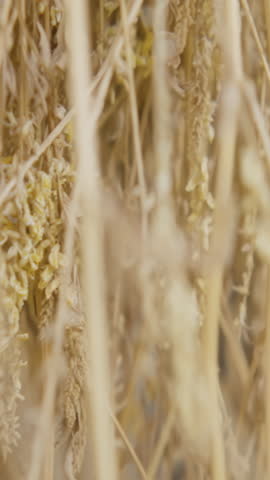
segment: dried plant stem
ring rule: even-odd
[[[267,48],[268,56],[270,59],[270,4],[268,0],[264,0],[265,19],[266,24],[267,42]]]
[[[55,442],[55,436],[53,419],[51,417],[47,426],[47,440],[45,444],[45,451],[43,463],[42,474],[42,480],[54,480],[54,464]],[[45,341],[42,346],[42,350],[43,364],[46,365],[48,364],[48,360],[50,355],[49,350],[49,345]],[[45,385],[46,388],[46,382]]]
[[[226,20],[222,38],[225,57],[226,74],[220,108],[220,120],[218,134],[218,150],[217,155],[218,161],[215,194],[215,200],[216,204],[214,216],[214,223],[210,259],[206,282],[206,317],[203,329],[203,341],[206,372],[208,382],[209,394],[212,415],[211,464],[212,475],[214,480],[226,480],[225,453],[221,420],[221,414],[219,406],[219,388],[217,358],[218,354],[218,337],[221,296],[227,247],[224,235],[227,230],[225,213],[230,204],[234,165],[235,150],[237,134],[239,105],[240,100],[239,83],[242,73],[240,38],[240,16],[238,0],[229,0],[224,7],[224,13]],[[234,46],[234,54],[232,55],[227,46],[228,38],[232,39]]]
[[[214,229],[211,250],[211,256],[207,280],[206,281],[206,318],[203,331],[203,338],[206,367],[210,397],[212,416],[212,471],[213,479],[218,480],[226,479],[223,437],[220,415],[218,395],[218,369],[217,365],[218,345],[218,336],[220,309],[220,303],[222,288],[225,262],[224,249],[226,252],[226,239],[224,239],[224,213],[230,202],[230,196],[232,180],[236,137],[237,127],[238,93],[232,85],[228,85],[224,90],[221,106],[222,116],[220,127],[218,158],[218,168],[216,188],[216,206],[214,218]]]
[[[270,363],[270,264],[267,267],[267,277],[266,300],[266,332],[265,359],[264,372],[266,380],[265,404],[266,426],[266,444],[265,448],[266,468],[266,474],[269,479],[270,477],[270,367],[269,369]],[[270,4],[268,0],[264,0],[264,5],[266,28],[267,44],[267,48],[268,56],[270,59]],[[264,133],[267,135],[268,131]]]
[[[2,155],[3,149],[3,123],[5,112],[5,107],[6,95],[4,81],[3,67],[0,67],[0,155]]]
[[[88,59],[88,30],[86,21],[87,15],[86,1],[81,0],[75,4],[72,0],[66,0],[66,7],[67,15],[69,22],[69,44],[71,71],[71,88],[76,110],[75,123],[76,141],[75,145],[81,166],[80,179],[83,218],[82,235],[83,281],[84,302],[86,314],[88,334],[86,351],[88,359],[88,390],[87,401],[89,410],[92,414],[92,423],[89,419],[89,431],[93,431],[93,441],[95,456],[97,480],[117,479],[116,457],[111,420],[108,413],[108,404],[110,400],[110,393],[108,345],[106,318],[103,254],[103,229],[100,205],[99,170],[96,137],[96,119],[91,115],[93,100],[89,96],[89,102],[86,102],[87,92],[91,71]]]
[[[78,207],[80,190],[81,186],[77,177],[72,195],[69,211],[69,222],[65,236],[64,255],[67,260],[67,264],[61,277],[59,296],[52,335],[53,341],[50,355],[47,355],[47,364],[45,364],[45,373],[44,392],[41,405],[39,419],[32,447],[31,460],[27,480],[35,480],[39,477],[41,469],[42,459],[44,459],[44,448],[51,466],[50,453],[46,450],[46,446],[50,442],[52,431],[48,426],[52,425],[54,408],[54,402],[57,383],[59,376],[59,365],[61,365],[62,344],[63,344],[65,323],[67,312],[66,299],[67,286],[71,275],[74,240],[74,228],[78,214]],[[37,153],[33,156],[24,165],[23,169],[24,175],[32,165],[37,161],[41,154],[45,152],[48,147],[61,132],[71,119],[75,111],[71,110],[46,139],[40,147]],[[78,168],[78,176],[80,173],[81,165],[79,161]],[[50,465],[50,476],[52,474]]]
[[[249,370],[248,366],[247,361],[242,351],[239,347],[239,342],[237,338],[234,333],[232,326],[232,318],[228,313],[226,308],[224,313],[221,317],[221,326],[225,335],[231,355],[234,360],[234,364],[239,376],[239,379],[244,390],[247,387],[249,379]]]
[[[266,56],[257,30],[256,25],[252,16],[249,5],[247,0],[241,0],[241,3],[245,12],[250,28],[258,49],[263,65],[269,85],[270,85],[270,70]],[[269,2],[266,0],[264,4],[268,4],[268,8],[269,12],[268,13],[270,13],[269,6]],[[266,17],[267,19],[267,11],[266,13]]]
[[[269,455],[270,449],[270,374],[269,370],[270,362],[270,266],[268,266],[267,277],[266,302],[266,335],[265,358],[265,366],[264,368],[266,380],[265,407],[266,413],[266,446],[265,450],[266,456],[266,462],[267,478],[270,478],[270,459]]]
[[[222,274],[219,270],[210,274],[207,284],[207,315],[204,327],[204,343],[206,362],[206,368],[209,392],[210,405],[212,418],[211,441],[211,462],[212,478],[215,480],[226,480],[224,451],[223,436],[221,424],[218,396],[217,352],[218,320],[219,310],[219,302],[222,283]]]
[[[247,80],[243,80],[242,85],[242,91],[246,100],[254,123],[263,146],[266,158],[266,162],[268,170],[270,170],[270,141],[269,134],[265,122],[264,116],[258,101],[256,95],[255,89],[254,89],[252,84]]]
[[[135,154],[140,191],[142,219],[142,233],[144,238],[147,230],[147,223],[146,200],[147,195],[145,178],[144,174],[144,170],[142,148],[140,134],[140,127],[139,122],[137,100],[135,82],[133,67],[132,51],[128,26],[126,5],[125,0],[120,0],[121,11],[124,34],[126,54],[127,58],[128,72],[128,79],[130,87],[129,93],[133,134]]]
[[[22,0],[19,5],[19,12],[20,34],[20,42],[21,46],[20,57],[20,63],[19,68],[20,74],[19,97],[19,113],[20,131],[19,150],[20,162],[23,162],[24,149],[22,132],[24,123],[26,118],[27,89],[26,74],[26,70],[25,57],[27,53],[26,50],[27,47],[25,31],[26,28],[25,23],[25,2],[26,1]]]
[[[105,24],[104,7],[104,0],[99,0],[99,4],[100,18],[100,32],[101,44],[101,48],[103,48],[104,32]]]
[[[6,32],[8,21],[8,16],[9,16],[12,4],[12,0],[7,0],[1,5],[0,26],[0,67],[2,67],[2,63],[5,55],[6,49]]]
[[[131,456],[134,461],[137,468],[140,473],[142,478],[145,480],[150,480],[150,478],[146,473],[144,468],[136,453],[122,427],[120,423],[113,413],[111,412],[110,414],[113,421],[117,429]]]
[[[173,426],[175,419],[175,413],[172,409],[169,413],[161,433],[150,464],[147,475],[148,479],[151,480],[155,479],[161,459],[169,439]]]
[[[155,34],[154,49],[154,69],[153,73],[154,103],[154,133],[155,147],[154,151],[156,166],[156,188],[159,207],[168,207],[171,195],[171,159],[172,149],[171,136],[169,124],[170,120],[170,100],[168,87],[166,77],[166,67],[165,63],[166,55],[166,45],[162,34],[165,30],[166,6],[162,0],[156,0],[154,12],[154,30]]]

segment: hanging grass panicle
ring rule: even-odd
[[[189,127],[187,131],[187,145],[186,149],[189,168],[189,178],[186,187],[188,194],[189,207],[188,219],[195,231],[199,233],[201,247],[206,250],[209,248],[209,242],[212,220],[212,211],[214,207],[214,202],[210,187],[211,177],[209,163],[210,148],[213,140],[213,117],[215,104],[213,100],[213,93],[215,89],[216,77],[215,51],[217,44],[215,29],[215,15],[213,2],[209,1],[196,6],[193,21],[193,34],[190,38],[189,46],[191,58],[190,75],[188,82],[187,111]]]

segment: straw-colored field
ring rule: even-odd
[[[0,480],[270,480],[270,0],[1,0],[0,9]]]

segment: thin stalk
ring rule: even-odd
[[[265,72],[269,84],[270,86],[270,70],[268,62],[257,30],[256,25],[252,16],[249,5],[247,0],[241,0],[241,3],[245,12],[248,22],[257,47],[262,61]],[[270,9],[268,0],[265,0],[265,5],[268,10],[267,12],[266,10],[266,20],[268,19],[267,14],[269,17],[270,11]],[[268,56],[270,52],[268,47],[268,49]],[[267,33],[268,37],[270,35]],[[268,23],[267,26],[268,27]],[[268,29],[267,30],[268,33]]]
[[[137,468],[140,473],[143,480],[150,480],[150,479],[146,473],[144,468],[134,449],[127,436],[125,432],[117,418],[111,413],[110,413],[113,423],[114,421],[115,426],[119,433],[129,452],[132,459],[133,459],[135,464]]]
[[[214,228],[212,240],[209,268],[206,283],[206,317],[203,329],[203,342],[205,357],[206,374],[207,376],[212,417],[212,437],[211,441],[212,449],[212,474],[214,480],[225,480],[226,476],[224,446],[219,404],[218,391],[219,386],[217,361],[218,357],[218,343],[220,308],[220,303],[222,290],[225,259],[221,248],[227,248],[224,244],[224,229],[225,217],[224,213],[230,202],[230,196],[233,172],[238,117],[237,113],[238,109],[238,101],[237,94],[232,85],[228,85],[223,93],[223,97],[221,106],[222,116],[219,135],[218,167],[216,189],[216,208],[214,218]],[[233,103],[235,108],[227,108]]]
[[[0,67],[1,67],[6,54],[6,40],[7,30],[8,20],[12,6],[12,0],[7,0],[4,2],[2,2],[0,9]]]
[[[265,18],[266,25],[267,43],[267,48],[268,56],[270,59],[270,4],[269,0],[264,0],[264,4]]]
[[[262,109],[258,101],[254,87],[249,81],[244,79],[242,82],[242,91],[246,101],[254,123],[261,141],[265,154],[265,158],[268,171],[270,171],[270,139]]]
[[[0,155],[2,155],[4,146],[3,129],[4,118],[5,114],[6,94],[6,90],[4,80],[4,75],[5,61],[3,66],[0,65]]]
[[[268,264],[267,269],[267,279],[266,302],[266,332],[265,355],[265,371],[266,383],[265,400],[266,422],[266,458],[267,466],[266,464],[267,474],[267,478],[270,478],[270,375],[269,371],[270,367],[270,267]]]
[[[270,477],[270,264],[267,267],[267,280],[266,303],[266,325],[265,366],[266,388],[265,398],[266,426],[266,463],[266,474],[269,479]],[[270,58],[270,4],[268,0],[264,0],[265,20],[266,24],[267,46],[268,57]]]
[[[129,93],[132,124],[135,154],[140,191],[142,219],[142,234],[144,239],[147,229],[147,220],[146,201],[147,195],[145,178],[144,173],[143,157],[140,133],[140,129],[138,111],[136,90],[133,66],[133,57],[127,18],[127,12],[125,0],[120,0],[121,12],[125,43],[128,71],[128,79],[130,87]]]
[[[249,377],[249,370],[247,362],[243,352],[241,348],[239,348],[239,343],[237,338],[234,333],[233,329],[231,328],[232,322],[231,314],[230,316],[228,310],[224,300],[223,305],[224,313],[221,317],[221,326],[226,339],[231,356],[232,356],[236,371],[237,371],[242,388],[246,389],[248,383]]]
[[[147,476],[149,480],[154,480],[156,477],[161,460],[169,440],[175,419],[175,413],[172,409],[169,413],[160,435],[150,464],[148,469]]]
[[[213,480],[225,480],[227,476],[225,461],[225,449],[219,400],[218,357],[218,342],[221,295],[222,291],[224,270],[226,259],[226,241],[224,237],[226,230],[226,218],[225,214],[230,204],[233,178],[235,153],[238,125],[238,119],[240,100],[239,82],[242,77],[242,71],[240,31],[240,12],[238,0],[228,0],[224,6],[223,15],[225,19],[221,37],[223,48],[225,67],[225,78],[220,107],[220,117],[218,134],[217,157],[218,161],[215,191],[215,207],[213,231],[209,256],[208,272],[206,278],[206,316],[203,328],[203,341],[206,376],[208,384],[211,413],[211,471]],[[233,55],[228,45],[229,39],[234,46]],[[219,20],[222,26],[221,16]]]
[[[20,127],[19,148],[19,154],[20,162],[24,161],[23,160],[24,154],[24,141],[22,133],[24,122],[26,121],[27,111],[27,87],[26,68],[27,68],[25,60],[27,53],[27,39],[25,31],[26,29],[26,9],[25,0],[21,0],[19,4],[19,14],[20,36],[20,52],[19,75],[20,80],[19,85],[19,123]]]
[[[54,466],[55,444],[55,438],[54,423],[53,418],[50,418],[47,428],[48,432],[47,436],[47,440],[45,444],[45,453],[43,463],[42,472],[42,476],[43,480],[54,480]],[[45,340],[42,346],[42,355],[43,365],[46,365],[50,356],[50,346]]]
[[[155,35],[154,42],[154,57],[153,80],[153,90],[154,94],[153,99],[154,123],[154,151],[156,166],[156,188],[158,200],[158,208],[169,207],[171,195],[172,182],[171,175],[171,167],[172,145],[170,123],[170,98],[166,73],[166,46],[163,35],[165,30],[166,6],[164,0],[156,0],[154,12],[154,31]]]
[[[99,6],[100,24],[99,26],[100,30],[100,36],[101,46],[103,50],[104,35],[105,21],[104,3],[104,0],[99,0]]]
[[[86,2],[82,0],[75,2],[71,0],[66,0],[66,11],[69,24],[68,43],[71,71],[71,90],[76,109],[75,124],[75,145],[81,168],[79,174],[83,219],[81,234],[82,260],[82,282],[84,298],[84,304],[87,322],[87,346],[86,350],[88,365],[87,374],[88,390],[87,399],[88,411],[92,413],[89,422],[89,429],[93,434],[93,441],[96,471],[97,480],[117,479],[117,465],[112,423],[108,413],[108,405],[111,399],[109,359],[104,276],[103,239],[103,229],[101,209],[101,195],[99,181],[99,166],[96,136],[97,120],[92,114],[93,100],[91,95],[86,102],[89,81],[92,75],[88,52],[89,34],[89,27],[86,22],[87,16]]]

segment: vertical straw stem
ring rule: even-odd
[[[211,431],[211,471],[213,480],[226,480],[225,454],[223,434],[219,401],[218,356],[218,341],[220,306],[227,247],[226,242],[226,217],[225,213],[230,203],[233,177],[235,152],[237,135],[240,94],[239,87],[242,74],[240,31],[240,12],[238,0],[229,0],[223,5],[219,3],[217,13],[217,21],[221,27],[221,41],[223,49],[225,68],[225,75],[220,107],[220,115],[217,145],[217,173],[215,191],[215,209],[212,242],[210,249],[208,270],[206,274],[206,316],[203,331],[203,340],[206,374],[208,385],[210,406],[212,414]],[[223,24],[221,18],[226,18]],[[235,46],[231,52],[231,45]]]
[[[155,35],[154,44],[154,62],[153,75],[154,103],[153,107],[154,111],[154,150],[156,166],[156,185],[159,207],[168,205],[168,201],[171,196],[171,163],[172,146],[170,128],[169,124],[170,120],[170,99],[168,86],[166,76],[166,44],[164,40],[166,9],[166,3],[162,0],[156,0],[154,12],[154,31]]]
[[[108,341],[106,327],[106,304],[104,278],[103,239],[102,233],[103,229],[100,199],[98,155],[96,137],[96,119],[91,115],[93,103],[92,96],[87,100],[87,92],[91,77],[88,48],[89,42],[87,23],[87,11],[85,1],[66,0],[66,8],[69,25],[68,45],[70,54],[71,78],[71,90],[75,106],[75,144],[80,166],[80,179],[83,220],[81,235],[82,257],[82,277],[85,309],[88,332],[87,344],[88,376],[88,394],[87,398],[89,410],[92,414],[89,427],[93,433],[93,442],[95,454],[97,480],[117,479],[117,470],[112,427],[108,411],[108,405],[110,397],[109,376]]]
[[[133,131],[134,146],[137,170],[140,192],[141,203],[142,221],[142,231],[143,237],[145,237],[147,228],[146,195],[147,197],[146,185],[144,173],[143,157],[140,133],[137,99],[135,81],[133,67],[133,58],[128,24],[127,11],[125,0],[120,0],[121,12],[127,60],[128,74],[128,79],[130,88],[129,93],[132,125]]]
[[[270,374],[269,370],[270,362],[270,267],[268,264],[267,269],[267,278],[266,301],[266,334],[265,357],[265,372],[266,380],[265,401],[266,423],[265,425],[266,429],[266,463],[267,479],[270,475],[270,460],[269,456],[270,448]]]
[[[267,280],[266,303],[266,335],[265,368],[266,386],[265,401],[266,423],[266,474],[269,479],[270,477],[270,266],[268,263],[267,270]],[[267,45],[268,61],[270,57],[270,5],[269,0],[264,0],[265,19],[266,25]]]

